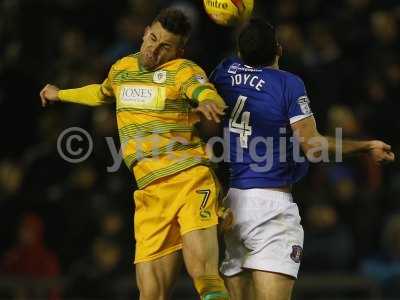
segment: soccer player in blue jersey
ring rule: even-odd
[[[323,136],[318,132],[303,81],[297,76],[279,69],[278,63],[282,50],[276,39],[274,27],[262,19],[252,19],[242,28],[238,38],[238,57],[225,59],[213,72],[211,79],[229,107],[225,127],[229,132],[229,159],[230,179],[228,196],[225,205],[232,210],[234,221],[232,229],[225,234],[226,254],[220,270],[225,277],[230,294],[233,300],[251,299],[249,287],[253,285],[256,300],[286,300],[291,298],[293,286],[299,270],[304,236],[297,205],[292,201],[291,186],[307,174],[308,160],[319,160],[324,153],[339,158],[343,155],[354,153],[367,153],[376,162],[395,160],[390,146],[381,141],[375,140],[367,141],[337,140],[331,137]],[[300,147],[308,159],[300,155]]]

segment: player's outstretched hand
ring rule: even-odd
[[[217,123],[220,123],[221,115],[222,117],[225,113],[224,114],[224,109],[219,107],[214,101],[210,100],[205,100],[199,104],[197,108],[193,110],[204,115],[207,119],[211,121],[211,120]]]
[[[381,141],[377,140],[374,140],[369,142],[369,154],[372,159],[377,163],[389,162],[395,160],[395,156],[393,152],[391,150],[391,146]]]
[[[40,91],[40,95],[42,106],[44,107],[50,102],[55,101],[59,101],[58,94],[59,89],[58,87],[53,85],[48,84]]]

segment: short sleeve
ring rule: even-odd
[[[177,74],[177,82],[179,85],[180,93],[183,98],[186,98],[194,101],[198,101],[200,95],[203,91],[210,90],[214,90],[214,86],[210,83],[203,69],[194,63],[186,61],[179,68]]]
[[[310,102],[306,90],[304,83],[299,77],[292,75],[288,76],[286,80],[285,95],[287,106],[287,115],[289,120],[291,124],[313,115],[310,106]]]

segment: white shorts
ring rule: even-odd
[[[226,246],[225,258],[221,266],[221,273],[226,276],[233,276],[247,269],[266,271],[285,274],[297,278],[301,259],[304,236],[303,228],[300,223],[301,219],[297,205],[293,202],[291,194],[283,192],[265,189],[251,189],[243,190],[232,188],[228,191],[228,196],[224,205],[232,210],[234,217],[233,229],[226,233],[224,238]]]

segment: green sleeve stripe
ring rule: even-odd
[[[192,95],[191,99],[192,98],[198,101],[198,98],[201,93],[205,90],[210,89],[208,90],[212,90],[213,89],[208,86],[203,85],[198,87],[193,91]]]
[[[224,291],[217,291],[215,292],[209,292],[202,296],[201,299],[202,300],[221,300],[225,299],[228,300],[230,299],[228,293]]]

